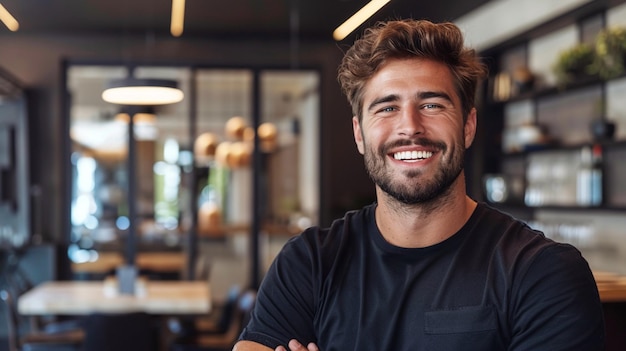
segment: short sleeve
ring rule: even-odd
[[[250,322],[241,335],[239,339],[254,341],[265,345],[273,349],[279,345],[287,345],[289,340],[295,338],[302,342],[306,343],[316,340],[313,326],[314,312],[314,293],[316,289],[313,282],[315,249],[310,243],[303,239],[303,234],[290,240],[276,257],[263,280],[257,296],[257,301]]]
[[[520,271],[513,290],[511,316],[512,326],[512,341],[509,350],[547,350],[551,351],[566,350],[604,350],[604,323],[601,304],[596,284],[588,264],[577,249],[568,244],[554,244],[539,253],[528,266]]]

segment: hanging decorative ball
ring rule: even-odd
[[[194,156],[198,158],[209,158],[215,156],[216,150],[219,143],[218,137],[214,133],[206,132],[199,135],[196,139],[194,143]]]
[[[223,166],[228,166],[228,160],[230,149],[230,147],[232,143],[228,141],[223,141],[217,145],[215,155],[215,159],[217,163]]]
[[[133,122],[136,124],[154,124],[156,121],[156,115],[151,112],[138,112],[133,115]],[[129,113],[124,112],[120,112],[115,115],[114,120],[125,124],[129,123],[130,117]]]
[[[247,124],[243,117],[238,116],[234,116],[229,119],[226,123],[225,128],[225,132],[227,136],[233,139],[238,140],[242,140],[244,136],[244,132],[247,126]]]
[[[261,149],[266,152],[271,152],[276,148],[277,144],[277,134],[278,134],[276,126],[273,123],[268,122],[260,124],[257,130],[261,145]]]
[[[204,202],[198,210],[198,226],[199,232],[208,235],[216,235],[219,231],[222,224],[222,216],[220,208],[216,204],[212,202]]]
[[[253,127],[246,127],[243,134],[243,141],[248,142],[253,142],[255,136],[255,132]]]
[[[252,147],[250,143],[244,142],[233,142],[230,147],[227,161],[230,168],[238,168],[247,166],[250,164],[252,152]]]

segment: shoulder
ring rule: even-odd
[[[352,249],[353,238],[358,236],[360,227],[367,223],[369,209],[365,208],[361,210],[348,212],[344,217],[335,221],[328,227],[311,227],[289,240],[283,247],[273,261],[261,284],[257,301],[251,322],[242,336],[243,339],[253,340],[272,347],[281,343],[285,344],[296,335],[305,340],[315,340],[314,321],[323,286],[332,267],[339,262],[345,261],[344,253]],[[289,316],[289,319],[275,319],[276,315]],[[247,350],[249,345],[239,344],[239,348]]]
[[[493,229],[499,232],[521,231],[527,234],[544,236],[540,231],[531,229],[525,222],[511,215],[493,207],[485,203],[479,203],[474,213],[470,219],[470,222],[474,221],[475,225],[482,229]]]
[[[358,235],[366,231],[368,227],[374,224],[373,213],[374,204],[358,210],[349,211],[341,218],[334,220],[331,225],[327,227],[314,226],[305,230],[299,235],[291,239],[283,248],[283,252],[288,253],[292,250],[304,250],[308,251],[331,250],[338,249],[347,242],[354,239]]]
[[[361,209],[347,212],[342,218],[336,219],[329,227],[314,226],[306,229],[298,235],[290,239],[282,248],[273,262],[275,268],[286,273],[289,271],[294,272],[299,269],[307,271],[320,269],[322,273],[347,251],[355,250],[354,242],[363,236],[366,231],[366,227],[373,224],[373,204]]]
[[[514,257],[519,258],[518,255],[535,255],[547,248],[558,244],[545,236],[543,232],[532,228],[525,222],[508,214],[498,210],[481,202],[470,220],[472,231],[489,241],[493,241],[498,249],[503,250],[507,257]]]
[[[526,223],[510,215],[493,208],[485,204],[480,204],[477,208],[475,222],[473,226],[474,232],[474,239],[492,248],[494,255],[519,279],[527,279],[529,274],[533,275],[556,274],[570,271],[579,274],[587,275],[589,267],[579,250],[570,244],[557,242],[545,236],[543,232],[532,228]]]
[[[510,319],[513,344],[522,349],[578,349],[582,350],[593,349],[602,344],[602,310],[596,284],[589,265],[577,248],[567,243],[556,242],[518,219],[481,203],[479,207],[481,220],[474,226],[479,229],[473,238],[480,241],[479,234],[492,239],[496,246],[486,246],[493,248],[491,261],[494,267],[501,271],[508,301],[507,314]]]
[[[579,250],[571,244],[558,242],[545,236],[543,232],[532,228],[526,223],[482,203],[479,207],[482,212],[483,219],[477,227],[482,228],[479,232],[496,237],[495,253],[513,275],[514,282],[517,286],[530,288],[540,286],[550,287],[558,289],[575,288],[576,285],[586,285],[595,289],[595,282],[589,266]]]

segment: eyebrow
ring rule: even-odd
[[[425,91],[427,92],[422,92],[418,94],[419,99],[437,98],[441,98],[446,100],[452,104],[454,103],[452,99],[448,94],[444,92],[432,91]]]
[[[424,91],[426,92],[421,92],[416,95],[420,100],[424,99],[435,98],[441,98],[448,101],[449,103],[454,104],[453,100],[447,93],[438,91]],[[367,110],[370,111],[376,107],[377,105],[395,101],[397,101],[401,98],[396,94],[391,94],[389,95],[383,96],[372,101],[368,106]]]
[[[395,94],[393,94],[389,95],[383,96],[372,101],[368,106],[367,110],[370,111],[376,107],[377,105],[390,102],[397,101],[399,100],[399,96]]]

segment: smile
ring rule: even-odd
[[[400,151],[402,152],[397,152],[393,154],[393,158],[397,160],[406,161],[416,161],[420,160],[427,159],[433,156],[433,152],[429,151]]]

